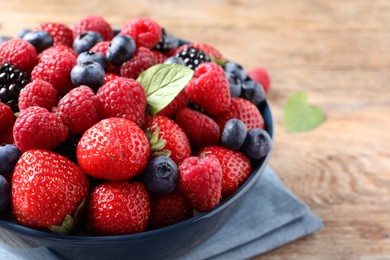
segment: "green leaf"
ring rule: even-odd
[[[137,80],[143,87],[145,91],[147,98],[147,112],[154,115],[160,111],[165,107],[175,98],[191,79],[193,75],[194,71],[185,66],[177,64],[159,64],[149,68],[140,75]]]
[[[300,91],[295,93],[289,97],[284,107],[284,125],[285,129],[289,132],[300,132],[307,131],[316,127],[322,123],[325,119],[325,115],[323,111],[318,107],[314,105],[309,104],[307,100],[305,93]]]

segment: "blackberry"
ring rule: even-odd
[[[195,69],[196,67],[202,63],[211,61],[209,57],[202,51],[192,47],[188,47],[176,55],[178,57],[182,58],[184,61],[185,65],[191,69]]]
[[[14,112],[19,112],[18,104],[18,100],[21,89],[27,85],[30,81],[30,77],[29,74],[18,69],[14,66],[8,63],[3,63],[0,67],[0,101],[10,106]]]
[[[166,31],[163,27],[162,30],[162,36],[160,40],[154,48],[154,50],[158,51],[162,53],[165,53],[173,49],[175,49],[179,47],[179,41],[177,38],[170,34],[166,33]]]

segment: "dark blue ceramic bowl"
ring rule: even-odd
[[[96,237],[90,236],[78,236],[60,235],[25,227],[9,221],[0,220],[0,243],[6,243],[5,247],[11,248],[13,253],[25,256],[30,254],[32,259],[69,259],[73,260],[78,259],[82,260],[93,259],[171,259],[187,252],[195,247],[222,228],[227,221],[237,210],[248,191],[252,189],[264,170],[270,155],[268,155],[256,163],[254,171],[247,181],[233,194],[222,202],[216,207],[208,212],[202,213],[190,219],[171,226],[155,230],[129,235]],[[273,136],[273,122],[271,112],[268,103],[266,101],[259,109],[265,120],[266,129],[271,136]],[[47,251],[46,255],[42,258],[42,251]]]

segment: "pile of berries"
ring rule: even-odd
[[[265,101],[269,83],[267,71],[260,68],[247,73],[239,64],[228,60],[214,47],[201,43],[186,43],[170,34],[152,19],[143,17],[132,19],[119,30],[113,30],[103,17],[89,16],[76,23],[72,29],[61,23],[43,23],[31,30],[26,30],[16,39],[2,37],[0,43],[0,217],[9,216],[20,225],[67,234],[76,226],[85,234],[102,235],[130,234],[171,225],[190,218],[197,212],[204,212],[212,209],[235,192],[245,182],[252,172],[254,163],[269,153],[272,142],[258,108]]]

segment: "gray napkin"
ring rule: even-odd
[[[226,224],[220,231],[196,248],[188,253],[179,257],[178,260],[219,259],[246,259],[274,249],[304,236],[315,232],[321,229],[323,225],[321,219],[314,215],[307,206],[288,190],[273,171],[268,166],[253,189],[245,198],[239,210]],[[13,248],[0,244],[0,259],[18,260],[25,259],[32,259],[31,254],[27,250],[24,256],[20,251],[16,253]],[[45,248],[34,248],[35,254],[39,252],[41,256],[37,259],[57,259]]]

